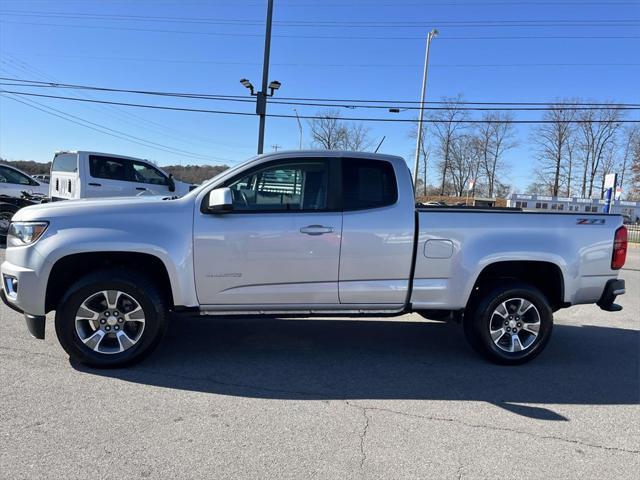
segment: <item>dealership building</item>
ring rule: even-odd
[[[601,213],[605,212],[606,200],[597,198],[591,199],[587,198],[532,195],[513,193],[507,197],[507,207],[513,207],[536,211],[571,212]],[[626,215],[635,223],[640,217],[640,202],[617,200],[612,202],[611,213]]]

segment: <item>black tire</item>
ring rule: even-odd
[[[19,207],[6,203],[2,203],[0,206],[0,240],[2,243],[6,242],[6,238],[8,231],[8,225],[11,220],[13,216],[19,209]]]
[[[533,359],[543,351],[550,339],[553,327],[553,312],[545,296],[536,288],[528,284],[515,281],[506,281],[502,283],[494,284],[483,293],[481,289],[477,297],[465,313],[463,325],[466,338],[472,347],[479,353],[492,362],[504,365],[516,365],[525,363]],[[497,345],[491,337],[490,330],[495,328],[496,322],[501,320],[495,312],[503,302],[507,302],[507,307],[512,308],[515,303],[515,299],[523,299],[534,305],[536,311],[531,314],[537,313],[539,317],[539,328],[537,337],[533,337],[529,332],[519,331],[518,335],[525,335],[526,341],[521,346],[531,339],[531,343],[521,351],[505,351],[508,345]],[[503,321],[508,322],[511,317],[507,317]],[[502,337],[501,344],[506,341]],[[506,343],[511,339],[507,338]]]
[[[56,333],[60,343],[71,359],[95,368],[111,368],[127,366],[140,361],[147,357],[159,344],[167,329],[169,316],[169,307],[159,288],[151,279],[132,270],[119,268],[100,270],[82,277],[70,287],[60,302],[56,311],[55,322]],[[84,344],[76,330],[75,319],[81,304],[91,295],[106,290],[117,290],[131,296],[142,308],[145,320],[143,330],[135,344],[119,353],[103,353],[95,351]]]

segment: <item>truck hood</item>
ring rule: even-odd
[[[172,209],[177,201],[165,196],[140,196],[138,197],[122,197],[90,199],[67,200],[40,204],[27,207],[20,210],[13,217],[12,221],[22,221],[45,220],[63,217],[81,217],[120,213],[129,215],[134,214],[145,214],[159,212]]]

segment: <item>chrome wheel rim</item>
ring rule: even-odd
[[[528,300],[521,298],[513,298],[505,301],[496,307],[491,316],[489,324],[489,330],[490,336],[493,342],[500,350],[511,353],[518,353],[529,349],[535,342],[539,334],[541,323],[541,317],[536,307]]]
[[[135,298],[128,294],[117,290],[104,290],[91,295],[83,301],[77,311],[75,318],[75,329],[80,340],[90,349],[101,354],[115,354],[123,352],[131,348],[138,343],[144,331],[145,325],[145,315],[141,305]]]

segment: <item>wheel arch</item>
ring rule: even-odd
[[[49,273],[45,297],[45,312],[49,312],[55,309],[69,287],[80,277],[101,268],[123,267],[132,269],[142,273],[154,281],[168,300],[170,307],[174,306],[174,295],[169,271],[163,260],[157,256],[148,253],[124,251],[95,251],[69,254],[58,259],[53,265]]]
[[[568,306],[564,300],[565,296],[565,283],[562,270],[557,264],[548,261],[530,260],[523,261],[519,260],[508,260],[495,262],[485,266],[477,277],[465,308],[470,308],[487,288],[491,288],[498,282],[514,280],[532,285],[543,293],[547,299],[553,311]]]

